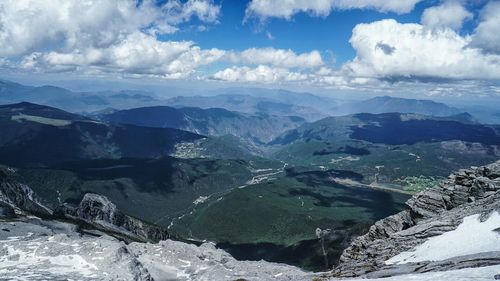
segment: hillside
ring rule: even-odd
[[[213,135],[217,136],[228,135],[233,135],[242,139],[260,144],[269,142],[280,134],[288,130],[293,129],[305,123],[305,119],[298,117],[280,116],[276,116],[264,114],[256,115],[247,114],[230,111],[220,108],[214,108],[204,109],[191,107],[177,108],[165,106],[157,106],[155,107],[147,107],[118,111],[100,116],[100,119],[115,123],[130,124],[147,127],[168,128],[174,128],[193,132],[204,135]]]
[[[129,157],[157,158],[168,155],[175,151],[175,145],[182,142],[191,142],[204,137],[200,135],[175,129],[151,128],[128,125],[112,125],[96,121],[77,115],[65,112],[54,108],[27,103],[0,106],[0,156],[2,163],[19,166],[44,166],[72,160]]]
[[[381,96],[361,101],[346,103],[334,108],[335,115],[345,115],[357,113],[370,113],[375,114],[396,112],[403,113],[411,113],[424,115],[437,116],[443,117],[458,114],[464,112],[461,110],[447,105],[443,103],[436,102],[431,100],[425,100],[401,98],[386,96]]]
[[[496,160],[500,155],[500,135],[496,127],[471,122],[462,115],[446,117],[435,117],[412,114],[385,113],[383,114],[358,114],[347,116],[326,118],[313,123],[305,124],[298,128],[285,133],[270,143],[275,147],[275,157],[292,165],[301,165],[313,167],[317,169],[340,169],[353,171],[363,175],[363,183],[384,187],[387,183],[413,190],[434,184],[437,178],[444,177],[452,171],[472,165],[482,165]]]

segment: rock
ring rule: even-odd
[[[2,280],[80,280],[84,281],[97,280],[127,280],[148,281],[157,280],[198,281],[213,280],[230,281],[239,280],[258,281],[262,280],[287,281],[311,280],[315,274],[306,272],[292,266],[261,261],[238,261],[224,251],[208,243],[198,246],[177,241],[167,240],[155,244],[134,242],[127,244],[107,235],[98,236],[81,234],[75,231],[77,227],[67,222],[44,222],[37,220],[19,220],[14,227],[11,223],[0,221],[0,229],[5,228],[12,232],[0,231],[0,241],[5,241],[0,248],[0,271]],[[29,233],[43,234],[45,235],[30,235]],[[3,246],[9,249],[2,252]]]
[[[2,205],[3,212],[11,213],[12,210],[20,212],[27,212],[33,214],[44,216],[49,216],[53,214],[52,210],[44,205],[39,197],[26,185],[19,183],[12,179],[12,177],[15,172],[13,169],[1,166],[0,169],[0,202]]]
[[[157,241],[164,240],[170,237],[167,231],[158,226],[149,224],[137,219],[131,217],[118,210],[115,204],[110,201],[107,197],[98,194],[86,193],[78,206],[72,206],[66,203],[57,210],[58,214],[68,218],[80,220],[98,227],[102,230],[120,234],[137,241]]]
[[[387,266],[385,261],[403,252],[408,251],[423,243],[429,238],[455,229],[462,222],[464,217],[476,214],[486,215],[500,209],[500,161],[489,165],[468,169],[464,169],[452,174],[435,188],[427,190],[413,196],[407,203],[409,209],[379,221],[369,229],[368,233],[355,239],[341,256],[339,265],[334,269],[331,276],[349,277],[360,276],[390,276],[389,272],[418,272],[423,269],[433,271],[463,268],[464,263],[468,266],[482,266],[483,259],[468,259],[444,265],[437,263],[421,263],[417,265]],[[488,260],[488,264],[500,264],[500,254],[496,252],[497,257]]]

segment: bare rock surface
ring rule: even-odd
[[[15,171],[14,169],[8,167],[0,166],[0,214],[7,216],[14,216],[15,213],[22,213],[25,211],[42,215],[52,215],[53,211],[41,204],[41,199],[37,196],[33,190],[26,185],[16,182],[11,178]]]
[[[166,240],[156,244],[135,242],[128,244],[106,235],[95,237],[77,232],[78,226],[68,223],[31,218],[6,221],[0,221],[0,280],[158,280],[239,280],[311,280],[314,275],[291,266],[260,261],[238,261],[222,250],[216,249],[212,244],[194,245],[176,241]]]
[[[120,211],[107,197],[98,194],[86,193],[78,206],[73,206],[66,204],[61,207],[57,210],[58,214],[66,217],[86,222],[106,231],[109,231],[130,237],[132,240],[145,241],[158,241],[168,239],[169,235],[167,231],[158,226],[146,223],[140,220],[129,216]]]
[[[463,268],[465,264],[470,267],[475,267],[494,264],[500,264],[500,256],[498,252],[492,252],[485,263],[482,255],[456,257],[456,262],[449,261],[440,263],[422,262],[417,264],[393,265],[388,265],[386,261],[402,252],[411,251],[417,246],[422,244],[430,238],[456,229],[463,221],[465,217],[478,214],[486,218],[495,211],[500,211],[500,161],[489,165],[460,170],[452,174],[437,187],[422,192],[412,197],[407,203],[410,209],[378,221],[369,229],[368,233],[355,239],[351,245],[342,254],[339,265],[330,276],[346,277],[363,276],[387,276],[425,271],[436,271]]]

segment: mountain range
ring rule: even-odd
[[[429,100],[410,99],[385,96],[381,96],[361,101],[345,103],[333,109],[336,115],[345,115],[357,113],[370,113],[375,114],[396,112],[403,113],[411,113],[434,116],[442,116],[440,117],[455,115],[463,112],[463,110],[449,106],[445,104]]]
[[[104,100],[93,113],[84,109],[72,110],[45,105],[50,99],[37,103],[23,102],[0,105],[0,165],[8,165],[14,180],[31,188],[47,208],[56,209],[62,205],[78,205],[63,210],[77,218],[83,211],[77,206],[82,202],[116,206],[123,214],[149,225],[163,228],[177,239],[199,242],[208,240],[240,260],[265,260],[298,266],[306,270],[323,271],[341,263],[340,258],[352,239],[364,233],[378,220],[405,210],[404,202],[413,194],[434,187],[452,171],[493,162],[500,156],[500,126],[482,123],[470,114],[442,104],[425,101],[382,97],[356,103],[360,113],[350,107],[346,116],[331,116],[343,103],[323,97],[287,91],[231,88],[212,96],[197,96],[169,99],[154,98],[142,92],[130,91],[98,93],[76,93],[58,89],[53,92],[58,102],[64,101],[63,96],[80,104],[85,96],[98,105],[94,95]],[[42,91],[52,91],[50,87],[33,87],[4,83],[0,95],[6,99],[15,99],[13,88],[23,93],[16,98],[36,99],[50,96]],[[110,99],[129,100],[125,108],[109,108]],[[136,220],[124,220],[131,224],[136,225]],[[269,101],[272,106],[262,106]]]
[[[227,135],[233,135],[247,141],[263,144],[270,141],[282,133],[288,130],[293,129],[305,123],[304,118],[293,116],[278,116],[263,114],[255,115],[230,111],[220,108],[212,108],[204,109],[192,107],[175,108],[166,106],[157,106],[155,107],[146,107],[117,111],[99,116],[103,120],[115,123],[130,124],[139,126],[163,128],[173,128],[180,129],[204,135],[214,135],[218,136]]]
[[[170,128],[153,128],[119,124],[113,125],[92,120],[82,116],[66,112],[55,108],[24,102],[16,104],[0,106],[0,157],[4,164],[26,166],[44,166],[67,161],[83,159],[113,158],[130,157],[156,158],[168,155],[174,151],[175,145],[181,142],[192,141],[203,138],[205,136]]]

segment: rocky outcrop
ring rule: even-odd
[[[4,216],[11,217],[24,212],[45,216],[53,214],[52,210],[42,204],[42,200],[35,194],[35,192],[26,185],[16,182],[13,178],[16,170],[2,166],[0,168],[0,217]]]
[[[43,217],[52,218],[64,218],[74,220],[91,225],[101,231],[107,232],[117,237],[130,241],[157,241],[164,240],[170,237],[167,231],[158,226],[152,225],[135,218],[129,216],[120,211],[107,197],[96,194],[85,194],[78,206],[73,206],[66,204],[59,207],[54,211],[44,205],[41,200],[32,189],[25,185],[18,182],[14,179],[15,174],[15,170],[11,168],[0,166],[0,217],[7,218],[12,218],[20,215],[31,214]]]
[[[58,214],[68,218],[80,220],[93,225],[102,230],[117,233],[130,238],[136,241],[159,241],[169,238],[167,231],[158,226],[146,223],[140,220],[129,216],[118,210],[115,204],[110,201],[107,197],[98,194],[86,193],[78,206],[72,206],[66,203],[57,210]]]
[[[500,161],[489,165],[461,170],[450,175],[448,179],[444,181],[436,187],[422,192],[412,197],[407,203],[409,209],[379,221],[369,229],[368,233],[355,239],[350,246],[342,254],[339,265],[331,275],[344,277],[361,276],[374,276],[378,277],[415,272],[445,270],[495,264],[500,264],[500,253],[491,253],[489,258],[479,255],[456,257],[454,261],[425,262],[401,265],[386,265],[387,260],[403,252],[412,250],[416,246],[424,243],[427,239],[455,229],[462,223],[465,217],[476,214],[481,214],[485,218],[494,211],[500,211]]]
[[[69,222],[47,221],[32,219],[25,219],[11,222],[0,222],[0,264],[1,280],[75,280],[90,281],[98,280],[113,281],[117,280],[158,281],[204,281],[208,280],[233,281],[237,280],[258,281],[264,280],[285,281],[313,280],[314,275],[291,266],[261,261],[237,261],[232,256],[209,243],[198,246],[177,241],[167,240],[155,244],[133,242],[128,244],[106,235],[85,235],[75,231],[78,227]]]

